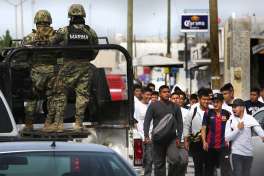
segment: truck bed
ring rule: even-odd
[[[83,138],[87,138],[90,134],[91,133],[87,130],[85,130],[78,132],[77,132],[72,129],[67,129],[63,131],[65,132],[58,133],[54,132],[49,133],[41,131],[42,130],[25,131],[20,131],[20,133],[21,137],[26,138],[37,138],[42,139],[40,138],[47,139],[56,139],[60,138],[62,139],[66,139],[71,140],[69,139]]]

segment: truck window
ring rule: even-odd
[[[0,97],[0,133],[8,133],[12,132],[13,128],[12,130],[12,125],[9,115],[2,99]]]

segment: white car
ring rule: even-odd
[[[53,176],[136,176],[136,174],[131,166],[121,157],[111,149],[101,145],[91,144],[81,144],[65,142],[41,142],[5,142],[1,143],[0,154],[0,175],[9,176],[48,176],[46,175]]]

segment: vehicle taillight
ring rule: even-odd
[[[72,172],[80,172],[80,159],[76,157],[77,158],[72,158],[71,169]]]
[[[143,164],[143,144],[142,139],[134,139],[134,165],[137,166],[142,166]]]

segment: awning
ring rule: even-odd
[[[135,58],[133,61],[133,66],[167,66],[182,67],[184,66],[184,62],[179,61],[178,59],[165,57],[164,56],[154,55],[145,55],[147,56],[138,57],[140,58]]]

